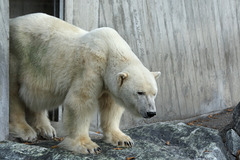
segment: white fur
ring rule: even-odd
[[[68,136],[64,140],[60,145],[69,150],[82,153],[100,153],[99,147],[96,143],[92,142],[88,135],[89,124],[93,113],[99,106],[101,114],[101,126],[104,132],[105,141],[116,146],[129,147],[133,145],[132,139],[119,130],[119,125],[121,116],[125,108],[137,116],[148,117],[147,112],[156,112],[155,102],[154,102],[157,92],[157,87],[155,79],[160,75],[159,72],[150,73],[148,69],[144,67],[140,61],[127,44],[119,35],[116,31],[110,28],[101,28],[88,32],[58,19],[44,14],[38,13],[20,17],[10,20],[10,133],[26,141],[31,141],[35,139],[38,134],[46,138],[51,138],[56,136],[56,132],[51,126],[46,114],[46,110],[55,108],[61,104],[64,104],[64,126]],[[25,112],[26,109],[30,111]]]

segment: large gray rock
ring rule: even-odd
[[[236,134],[240,135],[240,101],[239,104],[234,108],[233,113],[233,129],[238,133]]]
[[[230,130],[226,133],[226,145],[228,149],[231,153],[232,154],[236,156],[238,151],[240,150],[240,136],[232,129]]]
[[[155,159],[162,160],[171,159],[185,160],[200,159],[209,159],[224,160],[228,159],[226,150],[220,136],[218,135],[218,131],[211,129],[202,127],[190,126],[186,125],[182,123],[177,124],[167,123],[156,123],[151,125],[141,126],[124,131],[132,137],[135,142],[135,147],[121,150],[116,150],[113,146],[103,143],[102,140],[94,140],[102,147],[102,153],[98,155],[87,155],[75,154],[64,150],[59,148],[51,149],[50,145],[51,146],[56,145],[56,142],[49,142],[38,144],[38,146],[34,145],[28,145],[7,141],[9,142],[0,142],[0,159],[44,159],[107,159],[105,160],[114,159],[125,159],[128,157],[134,157],[137,159]]]

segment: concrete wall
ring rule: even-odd
[[[6,139],[8,135],[9,112],[9,80],[8,82],[9,76],[9,69],[8,65],[9,55],[9,21],[8,23],[9,17],[8,0],[1,0],[0,3],[0,52],[0,141]]]
[[[91,30],[98,27],[107,26],[116,29],[119,33],[129,44],[133,50],[146,67],[153,71],[161,70],[162,74],[161,78],[157,81],[159,86],[159,93],[156,99],[157,111],[157,116],[145,123],[160,121],[184,119],[211,112],[220,110],[237,104],[240,99],[239,95],[240,87],[240,28],[240,0],[152,0],[101,0],[97,1],[93,0],[67,0],[65,15],[67,21],[87,30]],[[123,119],[123,127],[135,126],[139,122],[126,112]],[[99,117],[95,121],[95,125],[99,127]]]

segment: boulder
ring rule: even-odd
[[[233,113],[233,128],[240,137],[240,101],[237,106],[234,108]]]
[[[240,136],[232,129],[228,131],[227,130],[226,137],[226,146],[229,152],[234,155],[237,156],[237,154],[240,149]]]
[[[197,159],[209,159],[226,160],[228,159],[227,152],[217,130],[203,127],[189,126],[183,123],[174,124],[172,123],[157,123],[148,125],[136,127],[125,131],[124,132],[131,136],[135,143],[135,147],[131,148],[120,149],[107,144],[100,139],[96,139],[93,141],[97,142],[102,149],[102,153],[97,155],[83,155],[70,152],[59,148],[51,147],[56,145],[59,142],[46,141],[32,145],[28,145],[21,143],[17,143],[9,141],[4,142],[0,142],[0,159],[101,159],[105,160],[114,159],[125,159],[130,157],[134,157],[137,159],[157,159],[161,160],[172,159],[184,160]]]

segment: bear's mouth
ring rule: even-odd
[[[156,114],[156,112],[147,112],[146,115],[148,115],[143,118],[151,118],[155,116]]]
[[[126,109],[130,111],[130,113],[131,113],[137,117],[141,118],[140,117],[144,118],[148,119],[146,118],[151,118],[155,116],[156,114],[156,112],[154,111],[146,111],[141,109],[137,110],[135,106],[134,108],[128,108]]]
[[[156,112],[152,112],[148,111],[150,112],[140,112],[140,114],[141,114],[143,118],[151,118],[155,116],[156,114]]]

